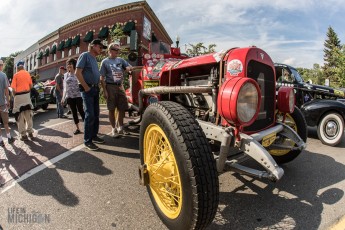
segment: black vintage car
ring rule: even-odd
[[[49,104],[54,102],[53,101],[53,96],[51,92],[53,88],[53,86],[48,85],[48,86],[41,82],[37,82],[39,83],[35,83],[31,91],[30,95],[34,110],[37,110],[41,108],[45,110],[47,109]],[[14,96],[12,92],[12,88],[9,87],[10,99],[10,103],[9,114],[13,116],[12,112]]]
[[[294,87],[296,98],[296,104],[301,110],[306,120],[308,126],[317,126],[317,134],[322,143],[332,146],[336,145],[341,141],[344,136],[345,105],[345,90],[336,89],[329,87],[311,84],[309,82],[305,82],[296,69],[288,65],[276,63],[275,66],[277,81],[277,89],[280,87],[285,85]]]

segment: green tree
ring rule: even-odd
[[[313,84],[323,85],[324,83],[323,71],[319,64],[314,63],[316,64],[313,65],[313,69],[303,68],[296,68],[304,80],[304,81],[308,81],[311,80]]]
[[[335,48],[334,51],[336,61],[336,65],[335,74],[339,82],[339,86],[341,87],[345,87],[345,45],[343,45],[339,48]]]
[[[324,43],[324,62],[325,62],[323,67],[324,73],[324,77],[329,79],[332,85],[334,86],[339,80],[336,75],[336,71],[337,65],[338,63],[337,58],[335,53],[336,49],[340,49],[340,41],[337,34],[335,32],[332,27],[329,27],[328,30],[327,34],[327,38]]]
[[[196,44],[189,44],[190,48],[187,49],[186,52],[189,56],[193,56],[192,57],[201,55],[210,53],[215,52],[215,48],[217,46],[214,44],[209,44],[207,48],[204,44],[205,43],[200,42]]]
[[[4,62],[4,67],[3,72],[7,75],[8,79],[12,79],[14,72],[13,74],[14,59],[18,54],[22,52],[23,51],[20,51],[10,54],[10,56],[6,58],[6,60]]]

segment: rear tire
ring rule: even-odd
[[[168,101],[151,104],[145,111],[140,129],[140,141],[141,163],[146,164],[148,173],[149,181],[147,186],[147,190],[154,207],[158,215],[164,224],[170,229],[205,229],[213,220],[217,210],[219,199],[219,187],[218,174],[216,168],[216,163],[205,135],[199,125],[189,111],[182,106],[176,103]]]
[[[342,117],[342,116],[337,113],[331,113],[328,113],[321,118],[321,120],[318,125],[317,130],[318,137],[324,145],[335,146],[340,143],[344,135],[344,121]]]

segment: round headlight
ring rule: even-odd
[[[259,94],[256,87],[253,83],[249,82],[246,82],[241,88],[238,95],[237,104],[237,113],[238,119],[245,123],[249,122],[255,115],[257,111],[259,100],[258,95],[259,97]]]
[[[252,124],[255,120],[258,114],[260,108],[261,98],[261,94],[260,89],[258,83],[254,80],[250,78],[238,77],[234,77],[224,82],[220,90],[218,98],[218,106],[220,115],[229,123],[236,126],[248,126]]]
[[[295,104],[295,94],[293,89],[294,88],[290,87],[283,86],[279,88],[278,93],[278,100],[277,107],[278,105],[278,110],[284,113],[293,113]]]

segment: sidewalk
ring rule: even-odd
[[[0,187],[14,179],[16,179],[24,173],[48,160],[61,154],[79,145],[83,144],[83,133],[77,135],[73,135],[73,131],[76,129],[72,119],[70,119],[64,122],[34,132],[34,140],[24,141],[20,141],[16,136],[16,141],[12,144],[8,144],[6,139],[5,142],[5,147],[0,149]],[[111,129],[107,114],[100,114],[100,122],[99,135],[102,136],[111,132]],[[80,127],[83,128],[83,123],[80,123]]]

